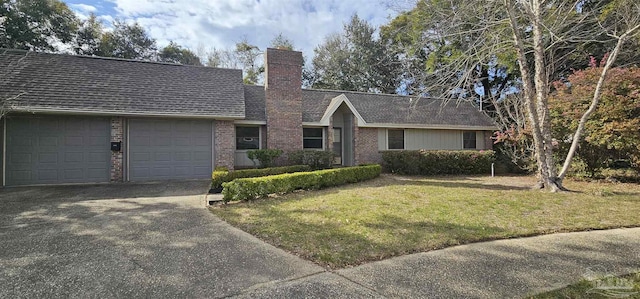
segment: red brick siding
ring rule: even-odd
[[[111,129],[110,136],[111,134],[110,141],[113,142],[121,142],[121,151],[111,151],[110,168],[110,182],[120,182],[124,181],[123,154],[126,147],[125,141],[123,137],[124,135],[124,117],[112,117],[110,123]]]
[[[354,129],[355,141],[355,164],[382,163],[382,158],[381,154],[378,149],[378,128],[361,128],[356,126]]]
[[[302,95],[301,84],[302,56],[301,52],[273,49],[267,49],[265,58],[266,62],[265,77],[266,110],[267,122],[267,148],[278,149],[288,152],[302,149]]]
[[[493,148],[493,140],[490,138],[493,136],[493,132],[491,131],[484,131],[484,149],[487,150],[492,150]]]
[[[214,163],[215,167],[226,167],[230,170],[234,170],[235,140],[235,126],[233,121],[214,121],[214,151],[215,155],[214,157],[215,161]]]

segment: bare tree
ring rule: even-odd
[[[423,52],[427,71],[414,77],[420,93],[449,100],[477,100],[477,90],[484,87],[482,83],[490,71],[504,69],[516,74],[505,87],[500,84],[495,88],[497,92],[485,93],[483,100],[494,106],[495,119],[504,124],[526,117],[526,125],[516,121],[515,126],[529,130],[533,140],[532,147],[537,167],[539,182],[536,186],[553,191],[565,190],[562,184],[568,170],[582,134],[584,124],[597,106],[606,75],[628,40],[636,36],[640,30],[640,3],[634,0],[599,1],[577,0],[487,0],[471,1],[457,0],[443,1],[421,0],[416,5],[421,9],[406,15],[398,23],[406,22],[408,26],[416,26],[416,20],[423,20],[430,23],[418,34],[399,36],[401,41],[409,40],[413,48],[406,53]],[[552,134],[548,98],[552,90],[552,81],[561,79],[576,49],[587,44],[597,44],[602,47],[609,47],[608,55],[589,109],[585,112],[571,142],[572,148],[564,160],[564,164],[559,173],[554,156],[554,140]],[[508,113],[514,111],[505,104],[524,109],[524,113],[512,119]],[[519,100],[508,102],[508,92],[516,92]],[[505,76],[506,72],[494,72]]]
[[[583,28],[582,22],[594,24],[598,20],[597,16],[581,16],[570,18],[576,23],[566,22],[574,11],[579,10],[584,1],[578,1],[571,3],[567,1],[523,0],[518,1],[504,0],[504,5],[507,11],[510,27],[513,33],[513,41],[518,59],[518,63],[522,77],[524,100],[530,125],[532,129],[539,177],[539,187],[554,191],[565,190],[562,183],[566,175],[576,150],[586,122],[591,114],[596,108],[601,95],[602,86],[609,70],[615,61],[620,50],[629,37],[636,33],[640,27],[636,16],[640,11],[640,5],[630,1],[626,4],[636,8],[631,10],[634,14],[620,15],[627,18],[612,19],[613,26],[608,28],[601,25],[587,32],[585,36],[580,36],[583,32],[577,32],[574,28]],[[553,144],[548,97],[551,88],[549,80],[549,73],[553,71],[553,48],[567,41],[585,41],[590,35],[594,36],[602,32],[606,33],[612,38],[616,38],[617,42],[608,57],[597,84],[590,107],[583,115],[574,135],[571,148],[568,153],[561,171],[558,174],[553,155]],[[528,51],[533,51],[533,65],[527,55]],[[622,28],[622,34],[615,34]],[[567,25],[575,27],[567,29]],[[527,46],[527,38],[531,42]],[[530,36],[525,38],[525,32]]]

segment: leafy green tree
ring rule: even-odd
[[[584,139],[580,140],[579,146],[576,152],[576,156],[585,163],[592,175],[612,161],[620,158],[632,160],[636,166],[640,168],[640,68],[636,67],[629,68],[614,68],[610,70],[606,79],[599,105],[585,125],[584,130]],[[558,81],[554,83],[556,92],[551,96],[549,101],[552,114],[552,127],[554,131],[554,136],[559,142],[559,152],[564,154],[568,151],[574,132],[577,128],[582,114],[589,106],[602,69],[592,58],[591,66],[584,70],[576,71],[568,77],[568,82]]]
[[[195,53],[188,49],[182,47],[176,43],[172,41],[170,44],[160,50],[159,55],[160,61],[172,63],[176,63],[188,65],[202,66],[200,59]]]
[[[101,55],[101,44],[104,32],[103,25],[98,19],[95,14],[91,13],[88,19],[82,22],[79,27],[73,43],[73,48],[75,53],[81,55],[96,56]]]
[[[236,58],[243,66],[244,76],[244,80],[243,78],[245,84],[253,85],[258,84],[264,71],[264,66],[261,59],[263,52],[256,46],[248,42],[246,38],[236,44],[234,52]]]
[[[292,41],[286,37],[281,33],[280,33],[272,39],[270,43],[270,47],[273,48],[290,50],[294,50],[294,45]]]
[[[100,56],[155,61],[157,54],[157,48],[155,40],[149,36],[147,32],[138,23],[130,24],[118,20],[114,22],[114,27],[112,31],[104,33],[100,45]]]
[[[394,54],[388,50],[383,41],[376,36],[376,28],[354,14],[349,23],[344,24],[344,28],[342,34],[333,34],[326,37],[324,43],[315,48],[313,62],[314,78],[313,87],[318,88],[373,92],[394,93],[398,87],[398,76],[399,65]]]
[[[37,51],[57,51],[56,43],[69,43],[73,39],[78,23],[78,19],[65,3],[57,0],[0,0],[0,48],[19,49]]]

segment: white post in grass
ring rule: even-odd
[[[494,177],[494,163],[492,163],[491,166],[491,177]]]

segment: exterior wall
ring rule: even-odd
[[[267,143],[266,139],[267,133],[267,127],[265,126],[260,126],[260,139],[261,137],[260,144],[261,142],[260,148],[262,149],[266,149],[267,147]]]
[[[5,139],[4,134],[5,136],[5,124],[6,118],[2,117],[1,119],[0,117],[0,187],[4,187],[5,183],[4,177],[5,173],[4,161],[6,156]]]
[[[329,126],[326,128],[324,128],[325,132],[325,150],[332,151],[333,149],[334,136],[333,131],[333,117],[331,117],[329,121]]]
[[[233,121],[214,121],[214,163],[215,167],[226,167],[230,170],[234,170],[235,150],[235,125]]]
[[[382,151],[383,150],[387,150],[388,146],[387,130],[383,128],[379,128],[378,131],[378,139],[377,137],[378,143],[378,150]]]
[[[405,129],[405,150],[418,150],[422,149],[429,150],[463,150],[463,130],[444,130],[422,129]],[[490,139],[492,132],[488,131],[476,131],[476,149],[481,150],[492,149],[492,141]],[[380,150],[387,150],[388,146],[387,129],[380,127],[377,131],[377,148]]]
[[[125,119],[122,117],[112,117],[110,121],[111,132],[110,135],[110,142],[121,142],[121,151],[111,151],[110,174],[110,182],[124,182],[124,152],[127,147],[124,136],[125,128]]]
[[[342,133],[343,135],[343,165],[349,166],[356,165],[355,157],[355,153],[354,146],[355,148],[354,140],[356,139],[358,127],[357,126],[355,117],[351,114],[343,114],[343,121],[344,121]]]
[[[483,136],[480,136],[483,138],[478,138],[479,142],[478,140],[479,143],[483,143],[483,148],[481,149],[488,150],[493,150],[493,139],[491,139],[493,135],[493,132],[491,131],[483,131]]]
[[[382,163],[382,157],[379,151],[377,146],[378,142],[378,129],[374,128],[360,128],[356,126],[354,131],[356,132],[355,137],[355,164],[378,163]]]
[[[301,84],[302,56],[301,52],[273,49],[267,49],[265,57],[265,85],[267,128],[267,148],[280,149],[286,152],[301,150],[303,146],[302,137],[302,93]]]

